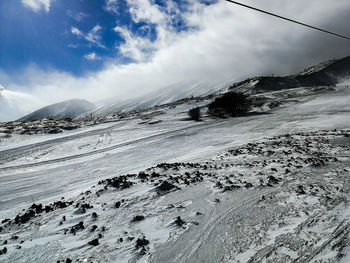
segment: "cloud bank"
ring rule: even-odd
[[[189,0],[185,9],[171,0],[164,6],[155,5],[153,0],[127,0],[130,14],[135,23],[142,22],[146,24],[144,31],[148,32],[147,26],[155,28],[156,38],[152,39],[149,34],[136,35],[125,26],[115,25],[114,32],[124,39],[123,43],[115,47],[123,56],[131,59],[132,63],[120,64],[120,58],[110,59],[102,70],[77,77],[65,72],[46,71],[37,66],[29,66],[21,75],[18,82],[7,81],[6,89],[24,90],[42,102],[41,105],[33,105],[33,110],[41,106],[73,98],[87,99],[94,102],[116,96],[123,99],[129,99],[177,83],[187,81],[218,82],[229,79],[238,80],[251,76],[269,74],[290,74],[300,70],[307,66],[331,58],[344,56],[350,54],[349,42],[339,39],[236,6],[224,1],[208,5],[209,1],[199,1]],[[302,0],[288,0],[281,2],[270,0],[262,1],[253,0],[245,2],[251,5],[301,21],[350,36],[350,16],[350,6],[347,0],[310,0],[306,2]],[[92,42],[98,43],[99,25],[86,34],[82,33],[78,28],[71,28],[71,32]],[[106,9],[118,15],[118,0],[106,0]],[[50,0],[22,0],[26,4],[38,5],[50,8]],[[89,53],[85,58],[92,61],[97,56]],[[176,23],[185,24],[181,31]],[[180,86],[182,90],[187,86]]]
[[[22,0],[22,3],[27,7],[31,9],[35,12],[39,12],[42,8],[47,12],[51,11],[50,10],[51,1],[52,2],[55,0]]]

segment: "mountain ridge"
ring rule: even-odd
[[[326,86],[334,86],[340,83],[341,80],[350,77],[350,55],[341,59],[331,60],[315,65],[306,69],[302,72],[294,75],[284,76],[263,76],[251,78],[233,84],[229,89],[230,90],[253,94],[257,94],[269,91],[277,91],[287,89],[303,87]]]
[[[86,100],[78,99],[73,99],[65,101],[46,106],[35,111],[18,119],[17,121],[28,121],[39,120],[47,118],[55,119],[56,120],[68,118],[74,118],[82,114],[95,108],[94,104]]]

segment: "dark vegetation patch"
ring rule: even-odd
[[[136,241],[135,246],[136,249],[143,248],[149,244],[149,240],[148,240],[144,237],[140,238],[139,237]]]
[[[228,92],[221,97],[217,98],[212,102],[208,106],[208,113],[213,116],[221,117],[222,118],[230,116],[230,117],[245,116],[252,107],[252,101],[249,96],[242,93]]]
[[[188,115],[191,120],[198,121],[201,119],[201,112],[199,107],[194,107],[196,108],[193,108],[188,111]]]
[[[46,119],[38,121],[30,121],[22,122],[18,121],[12,122],[0,123],[0,129],[4,131],[9,137],[13,134],[17,133],[23,135],[46,134],[55,134],[62,133],[63,130],[72,130],[77,129],[83,126],[83,124],[78,122],[73,121],[68,119],[66,120],[59,120]]]

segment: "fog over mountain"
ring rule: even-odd
[[[25,93],[7,90],[2,86],[0,84],[0,121],[8,121],[13,120],[31,111],[35,107],[41,103],[34,97],[30,95]]]
[[[17,121],[28,121],[41,120],[46,118],[55,119],[65,119],[69,118],[72,119],[84,113],[92,110],[96,107],[91,103],[85,100],[74,99],[66,101],[60,103],[56,103],[42,108],[31,113],[21,118]]]
[[[121,100],[128,100],[150,92],[186,81],[220,84],[224,80],[230,79],[234,82],[251,76],[276,74],[283,75],[296,73],[305,67],[328,59],[343,57],[350,54],[350,48],[347,41],[318,32],[221,1],[189,1],[185,7],[170,0],[164,7],[147,0],[132,1],[127,0],[125,6],[115,1],[107,1],[103,10],[116,19],[110,23],[115,27],[109,27],[101,22],[85,32],[81,29],[84,18],[68,27],[68,34],[95,47],[86,57],[82,56],[83,64],[100,63],[100,67],[94,70],[89,69],[79,73],[69,73],[72,69],[64,69],[33,62],[14,71],[8,72],[4,63],[0,64],[0,82],[8,90],[19,90],[34,97],[36,101],[31,110],[50,104],[74,98],[86,99],[93,102],[115,97]],[[339,33],[350,36],[349,18],[350,6],[347,0],[334,1],[330,0],[315,1],[288,0],[281,3],[271,0],[263,1],[252,0],[247,2],[251,5]],[[46,1],[52,5],[25,6],[33,9],[36,16],[48,16],[56,14],[58,1]],[[129,17],[131,23],[137,25],[143,24],[150,29],[147,34],[129,28],[118,20],[121,15]],[[121,40],[110,47],[102,32],[110,32]],[[174,20],[181,22],[182,27],[174,26]],[[102,56],[107,50],[111,55],[107,57]],[[186,90],[188,86],[184,85],[178,88]],[[18,112],[22,112],[21,107],[17,104]]]

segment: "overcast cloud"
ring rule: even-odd
[[[253,76],[267,74],[290,74],[300,70],[307,66],[332,58],[350,55],[350,42],[283,21],[222,1],[212,5],[205,5],[192,0],[190,9],[182,14],[191,30],[178,32],[168,21],[173,18],[147,0],[128,0],[132,17],[136,21],[156,24],[157,39],[152,43],[148,37],[135,36],[126,28],[115,25],[115,33],[120,35],[126,42],[117,47],[125,57],[131,58],[136,62],[124,65],[115,60],[107,61],[105,68],[97,72],[93,72],[81,77],[74,77],[68,73],[51,70],[44,70],[37,65],[31,65],[14,80],[0,72],[0,76],[8,81],[5,88],[24,91],[35,97],[42,105],[33,105],[33,109],[48,104],[72,98],[83,98],[94,102],[115,96],[126,99],[186,80],[215,81],[219,82],[230,78],[234,81]],[[271,0],[252,0],[244,2],[266,10],[346,35],[350,35],[350,7],[349,0],[285,0],[281,1]],[[23,2],[34,7],[40,3],[48,10],[50,1],[27,1]],[[174,10],[170,14],[180,15],[175,1],[168,1],[168,9]],[[118,0],[107,0],[108,8],[116,12]],[[72,33],[79,35],[82,31],[72,27]],[[91,41],[99,42],[99,38],[91,37]],[[85,57],[91,59],[97,58],[90,54]],[[96,27],[93,33],[97,33],[101,29]]]

